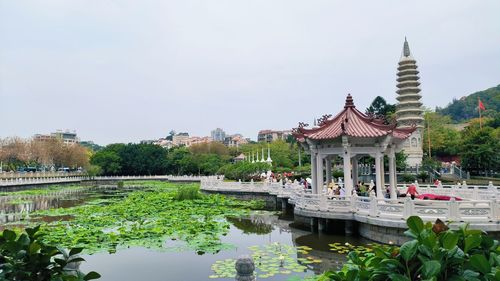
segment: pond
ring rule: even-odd
[[[275,212],[256,210],[234,213],[225,208],[222,218],[215,212],[211,220],[198,218],[190,221],[183,218],[185,224],[180,228],[186,228],[203,220],[203,228],[209,223],[217,237],[202,233],[190,234],[174,232],[151,237],[148,232],[129,228],[127,233],[142,233],[138,237],[130,235],[123,238],[115,236],[112,244],[101,236],[95,236],[102,241],[102,249],[92,244],[92,240],[83,240],[73,232],[66,233],[77,243],[90,243],[90,250],[83,256],[87,261],[80,266],[84,272],[93,270],[100,273],[103,281],[168,280],[234,280],[234,260],[241,255],[252,255],[256,261],[258,280],[298,280],[321,273],[329,269],[339,268],[345,261],[344,245],[366,245],[370,242],[359,238],[313,233],[291,227],[292,219]],[[1,227],[13,227],[41,223],[47,225],[47,232],[64,243],[64,238],[57,233],[59,224],[65,226],[85,225],[86,221],[78,216],[83,214],[87,216],[88,207],[93,212],[119,212],[125,216],[131,215],[123,211],[120,204],[140,195],[140,199],[149,202],[156,190],[146,184],[122,189],[114,187],[66,188],[58,192],[26,191],[0,196]],[[147,223],[155,218],[164,223],[161,216],[151,216],[147,212],[141,215]],[[102,225],[97,221],[96,228],[102,227],[104,233],[110,225]],[[182,205],[181,210],[196,210],[190,205]],[[211,243],[200,242],[200,235]],[[131,203],[127,202],[126,209],[132,208]],[[157,233],[162,230],[153,228]],[[101,214],[105,217],[109,214]]]

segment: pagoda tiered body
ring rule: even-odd
[[[399,62],[397,77],[397,98],[398,102],[396,112],[396,117],[398,128],[409,128],[413,126],[417,128],[412,135],[408,138],[404,144],[404,152],[408,155],[407,164],[411,166],[420,165],[423,157],[422,142],[422,134],[424,121],[420,90],[420,85],[416,61],[411,54],[408,43],[405,38],[402,57]]]

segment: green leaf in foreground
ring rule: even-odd
[[[479,271],[484,274],[486,274],[490,272],[491,270],[491,266],[490,264],[484,255],[480,254],[474,254],[476,255],[472,255],[470,259],[470,265],[475,269]]]
[[[432,260],[431,261],[427,261],[423,263],[422,270],[422,274],[423,278],[428,279],[429,279],[435,276],[439,273],[441,269],[441,265],[438,261]]]
[[[400,249],[400,253],[404,260],[407,261],[411,260],[416,254],[417,253],[418,245],[418,241],[416,240],[411,240],[413,241],[409,241],[403,244]]]

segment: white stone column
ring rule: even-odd
[[[353,183],[355,186],[358,182],[358,159],[355,155],[352,159],[352,175]]]
[[[379,152],[377,152],[375,156],[375,160],[376,176],[376,188],[377,198],[381,199],[383,198],[382,189],[382,175],[381,164],[382,154]]]
[[[394,148],[391,148],[391,150],[389,156],[389,169],[390,189],[390,198],[393,199],[397,199],[397,195],[396,191],[397,187],[397,184],[395,180],[395,159]]]
[[[381,159],[381,183],[382,181],[381,187],[384,192],[385,189],[385,170],[384,159],[384,155],[382,152]]]
[[[332,179],[332,173],[331,156],[329,156],[325,158],[325,164],[326,176],[326,180],[327,186],[331,183]]]
[[[324,179],[323,166],[323,158],[319,153],[317,156],[317,179],[317,188],[315,193],[322,193],[323,189]]]
[[[351,156],[350,149],[351,148],[347,147],[344,152],[343,156],[344,176],[344,184],[345,186],[346,196],[351,196],[352,194],[352,188],[351,169]]]
[[[317,193],[317,179],[316,181],[317,173],[317,162],[316,157],[317,159],[317,153],[313,151],[311,151],[311,181],[312,193]]]

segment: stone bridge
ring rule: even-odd
[[[418,215],[425,221],[433,221],[440,219],[449,223],[452,228],[467,223],[473,228],[487,231],[498,235],[500,231],[500,190],[491,184],[487,186],[470,186],[466,184],[434,187],[430,186],[418,186],[418,192],[461,197],[464,200],[458,201],[453,198],[449,201],[429,200],[412,200],[408,197],[395,199],[384,199],[374,197],[352,196],[347,197],[335,196],[329,196],[324,193],[314,194],[307,191],[297,183],[283,185],[282,183],[260,183],[225,182],[211,178],[201,180],[201,190],[208,192],[214,192],[237,196],[242,193],[247,200],[254,193],[256,200],[264,195],[269,196],[268,201],[276,201],[277,206],[281,205],[284,210],[293,208],[294,219],[296,223],[310,226],[312,230],[320,231],[329,228],[332,224],[344,227],[344,233],[358,232],[362,236],[380,242],[402,244],[405,240],[403,233],[406,229],[406,220],[409,216]],[[407,190],[405,185],[398,185],[398,189],[403,193]]]

